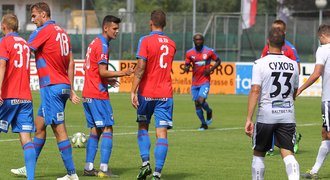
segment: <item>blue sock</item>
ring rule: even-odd
[[[76,174],[72,156],[72,148],[69,139],[68,139],[60,142],[58,142],[58,147],[61,154],[62,159],[69,175]]]
[[[28,180],[33,180],[35,175],[36,159],[36,153],[34,145],[32,142],[29,142],[24,145],[23,144],[24,155],[25,165],[26,169],[27,177]]]
[[[155,150],[154,151],[155,161],[156,163],[155,168],[155,172],[157,172],[161,173],[162,169],[164,165],[168,149],[168,140],[165,138],[158,138],[156,144]]]
[[[87,142],[86,151],[86,162],[94,163],[95,158],[97,151],[98,147],[99,137],[97,135],[91,134],[90,135]]]
[[[46,139],[34,137],[33,143],[35,148],[36,155],[36,159],[38,159],[39,156],[45,143]]]
[[[198,107],[200,108],[196,108],[196,113],[202,124],[206,124],[203,112],[202,108]]]
[[[150,159],[150,144],[151,144],[149,135],[147,130],[139,130],[138,133],[138,138],[137,136],[138,142],[140,153],[141,158],[143,162],[151,160]]]
[[[212,110],[209,106],[207,102],[205,102],[202,104],[202,107],[206,112],[210,112]]]
[[[112,133],[108,132],[109,133],[104,133],[102,134],[101,151],[100,149],[101,155],[101,159],[100,163],[103,164],[107,164],[109,163],[110,155],[111,157],[112,145]]]

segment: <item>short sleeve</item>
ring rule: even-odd
[[[219,58],[220,57],[216,54],[214,49],[212,49],[211,52],[210,58],[213,60],[215,60]]]
[[[252,80],[251,85],[261,85],[262,81],[262,70],[260,66],[260,61],[258,64],[258,61],[255,61],[253,66],[252,73]]]
[[[327,55],[324,50],[324,48],[322,48],[322,46],[318,48],[316,54],[316,62],[315,64],[325,65],[325,63],[327,58],[326,54]]]
[[[143,38],[140,38],[138,45],[138,49],[136,54],[136,58],[139,59],[147,60],[148,56],[147,49],[148,45],[146,37],[141,37]]]
[[[51,35],[51,33],[47,33],[46,30],[46,28],[42,28],[44,29],[38,29],[36,30],[31,34],[29,39],[28,42],[29,47],[34,51],[38,50],[50,37]],[[56,39],[53,40],[56,41]]]
[[[1,39],[0,42],[0,59],[5,60],[7,61],[9,58],[9,53],[7,49],[5,39]]]
[[[189,51],[187,51],[185,57],[185,64],[190,64],[191,63],[190,54],[189,56]]]

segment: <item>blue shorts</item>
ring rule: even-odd
[[[4,102],[2,106],[0,106],[0,131],[7,133],[10,124],[12,127],[12,132],[18,133],[21,132],[35,132],[34,122],[33,115],[33,109],[32,102],[31,100],[9,99],[4,99]]]
[[[210,87],[210,83],[208,82],[201,85],[197,86],[192,86],[191,89],[191,93],[193,97],[194,102],[195,101],[199,98],[197,97],[204,97],[202,98],[207,99]]]
[[[150,121],[153,114],[154,114],[155,122],[155,127],[158,128],[166,128],[171,129],[173,125],[172,123],[173,105],[173,98],[152,98],[144,97],[139,95],[138,97],[139,105],[137,111],[137,122],[145,122],[150,125]]]
[[[60,124],[64,123],[65,118],[64,113],[66,102],[70,96],[71,87],[67,84],[58,84],[54,85],[51,85],[44,87],[40,89],[41,99],[41,104],[38,111],[38,116],[44,117],[45,124],[46,126],[52,124]]]
[[[83,105],[87,123],[87,127],[90,128],[96,127],[99,128],[111,126],[115,125],[114,124],[113,112],[111,104],[110,105],[110,100],[104,100],[89,98],[83,98]]]

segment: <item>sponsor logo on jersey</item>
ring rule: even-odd
[[[286,101],[276,100],[278,101],[273,101],[272,104],[272,108],[291,108],[291,104],[290,101]]]
[[[206,62],[204,61],[199,61],[194,63],[199,66],[204,66]]]

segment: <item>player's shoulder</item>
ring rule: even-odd
[[[196,49],[193,47],[189,49],[185,52],[188,53],[186,54],[196,52]]]
[[[291,49],[295,49],[294,45],[293,45],[287,40],[285,40],[285,46]]]

